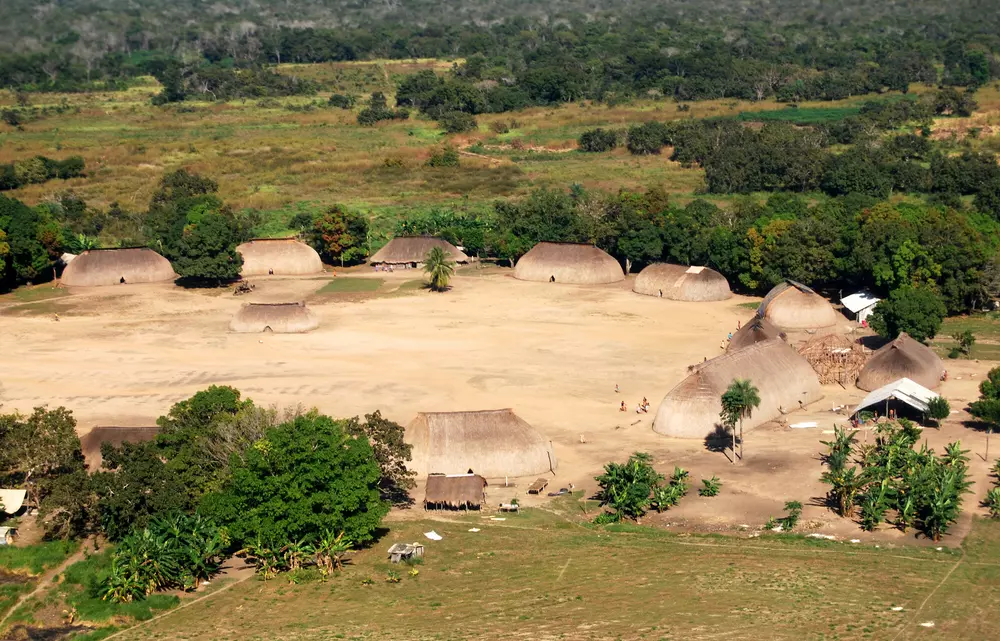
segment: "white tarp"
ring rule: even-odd
[[[939,395],[907,378],[901,378],[868,394],[854,410],[852,414],[880,404],[892,399],[900,401],[923,413],[928,411],[928,402]]]
[[[26,496],[26,490],[22,489],[0,489],[0,509],[7,514],[13,514],[17,512],[23,507]]]

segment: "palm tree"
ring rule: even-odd
[[[739,432],[740,444],[739,459],[743,459],[743,438],[742,429],[744,419],[752,417],[752,411],[760,405],[761,401],[758,390],[749,379],[734,379],[726,391],[721,397],[722,409],[720,416],[727,427],[733,431],[733,463],[736,463],[736,438],[735,425],[739,422]]]
[[[430,285],[431,289],[438,292],[445,291],[448,287],[449,282],[455,271],[455,263],[448,259],[447,255],[441,247],[434,247],[426,255],[424,261],[424,271],[430,276]]]

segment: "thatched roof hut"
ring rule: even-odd
[[[403,265],[408,264],[416,266],[423,264],[425,258],[430,250],[436,247],[441,248],[451,261],[458,263],[466,263],[470,261],[469,257],[456,247],[444,239],[427,236],[416,236],[414,237],[397,237],[393,239],[369,259],[370,264]]]
[[[101,445],[106,442],[116,447],[120,447],[124,443],[138,443],[150,441],[156,438],[160,428],[156,426],[133,427],[99,426],[92,429],[80,439],[82,451],[87,465],[92,469],[97,469],[102,465]]]
[[[794,281],[788,280],[776,286],[766,295],[758,309],[758,315],[785,330],[805,330],[825,328],[836,325],[839,316],[830,303],[810,288]]]
[[[669,392],[661,403],[653,423],[653,430],[664,435],[685,438],[704,438],[714,433],[720,422],[721,396],[735,379],[749,379],[759,391],[761,404],[744,423],[744,429],[751,429],[822,398],[822,393],[818,379],[808,362],[781,339],[772,339],[727,353],[691,368],[689,376]]]
[[[779,329],[772,323],[758,316],[754,316],[751,320],[748,321],[734,334],[727,347],[727,351],[735,351],[754,344],[776,338],[787,340],[786,334]]]
[[[476,474],[464,474],[450,475],[434,474],[427,478],[424,504],[424,508],[479,509],[485,502],[485,489],[488,485],[486,480],[483,476]]]
[[[870,392],[902,378],[907,378],[928,389],[938,389],[945,370],[944,362],[927,346],[902,333],[894,340],[877,350],[870,358],[858,376],[857,387]]]
[[[67,264],[62,274],[61,281],[63,285],[84,287],[173,281],[178,278],[168,260],[150,248],[124,248],[120,249],[94,249],[84,251]]]
[[[809,362],[822,384],[840,384],[845,386],[854,384],[868,359],[871,352],[859,343],[841,334],[830,334],[811,339],[798,347],[798,352]]]
[[[706,267],[677,265],[660,263],[647,266],[637,276],[632,290],[636,293],[682,301],[698,302],[719,301],[731,298],[732,294],[727,279],[716,271]]]
[[[301,333],[310,331],[319,327],[319,321],[315,314],[302,302],[290,303],[251,303],[243,305],[233,318],[230,324],[231,331],[245,333],[273,332],[278,333]]]
[[[471,470],[488,478],[517,477],[535,475],[552,471],[556,468],[556,461],[551,442],[510,409],[452,412],[422,412],[406,427],[406,441],[413,446],[411,467],[420,477],[435,473],[456,474]]]
[[[520,280],[542,282],[551,282],[573,284],[604,284],[622,281],[625,277],[623,269],[615,259],[602,250],[591,245],[567,243],[540,242],[520,258],[515,265],[514,277]]]
[[[276,239],[255,239],[239,245],[236,249],[243,256],[242,276],[289,275],[305,275],[323,272],[323,265],[319,254],[310,246],[293,238],[278,238]]]

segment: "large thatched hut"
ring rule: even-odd
[[[857,387],[867,391],[873,391],[902,378],[907,378],[928,389],[938,389],[945,370],[943,361],[928,347],[903,333],[894,340],[877,350],[870,358],[858,376]]]
[[[839,316],[830,303],[810,288],[794,281],[787,280],[772,289],[765,297],[758,308],[758,315],[784,330],[807,330],[820,329],[834,326],[838,321]]]
[[[485,489],[488,484],[486,480],[482,475],[470,473],[451,475],[435,474],[428,476],[426,484],[424,505],[425,509],[480,509],[485,502]]]
[[[758,316],[754,316],[751,320],[748,321],[734,334],[727,347],[727,351],[735,351],[754,344],[777,338],[786,340],[786,335],[772,323]]]
[[[239,245],[237,249],[243,259],[241,276],[288,275],[305,275],[323,272],[323,265],[319,255],[311,246],[293,238],[278,238],[276,239],[255,239]]]
[[[448,241],[440,238],[425,236],[416,236],[412,237],[395,237],[368,260],[373,265],[382,265],[418,267],[422,265],[429,251],[436,247],[442,249],[450,260],[456,263],[468,263],[470,260],[468,256]]]
[[[434,473],[457,474],[470,470],[487,478],[515,477],[535,475],[555,470],[557,464],[551,442],[510,409],[450,412],[421,412],[406,428],[406,441],[413,446],[411,468],[421,477]]]
[[[707,267],[674,265],[673,264],[657,263],[648,266],[637,275],[633,287],[633,292],[681,301],[700,302],[727,300],[733,296],[727,280],[720,273]]]
[[[119,249],[95,249],[84,251],[69,262],[62,273],[61,281],[63,285],[81,287],[161,282],[177,280],[178,276],[174,271],[167,259],[149,248],[123,248]]]
[[[540,242],[518,260],[514,269],[514,277],[518,280],[575,284],[604,284],[622,281],[625,277],[623,269],[615,259],[599,248],[584,244]]]
[[[105,442],[119,448],[123,443],[140,443],[150,441],[156,438],[160,428],[156,426],[130,427],[99,426],[93,428],[80,439],[82,452],[86,463],[91,469],[99,469],[102,463],[101,445]]]
[[[654,420],[653,429],[660,434],[684,438],[704,438],[713,434],[720,422],[721,396],[735,379],[749,379],[758,390],[761,404],[744,423],[744,429],[750,429],[820,399],[822,394],[818,379],[808,362],[779,337],[727,353],[691,368],[689,376],[669,392],[662,401]]]
[[[251,303],[243,305],[233,318],[230,324],[231,331],[245,333],[264,332],[287,333],[298,333],[307,332],[317,328],[319,324],[318,317],[302,302],[290,303]]]

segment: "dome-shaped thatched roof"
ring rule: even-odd
[[[264,303],[252,303],[244,305],[235,315],[230,324],[230,331],[248,333],[269,331],[277,333],[298,333],[307,332],[317,328],[319,324],[318,318],[303,302],[270,304]]]
[[[420,236],[418,237],[398,237],[394,238],[370,258],[369,263],[374,264],[386,264],[395,265],[423,263],[429,251],[436,247],[441,248],[452,262],[465,263],[469,262],[469,257],[449,242],[443,239],[429,236]]]
[[[319,255],[313,248],[293,238],[280,238],[278,239],[254,239],[238,246],[237,251],[243,256],[242,276],[288,275],[305,275],[323,272],[323,266]]]
[[[749,379],[759,392],[761,404],[744,423],[744,429],[750,429],[822,398],[822,393],[817,376],[807,361],[781,339],[771,339],[720,356],[693,367],[690,375],[668,393],[661,403],[653,424],[654,431],[665,435],[684,438],[703,438],[713,433],[720,422],[721,396],[735,379]]]
[[[475,473],[489,478],[530,476],[555,470],[556,462],[551,442],[510,409],[456,412],[421,412],[406,428],[406,441],[413,446],[411,468],[422,478],[430,473],[457,474],[465,473],[470,469]]]
[[[758,316],[755,316],[748,321],[734,334],[727,347],[727,351],[735,351],[754,344],[776,338],[787,340],[786,335],[772,323]]]
[[[156,426],[133,427],[97,426],[80,438],[81,448],[86,463],[92,470],[100,467],[102,463],[101,445],[106,442],[116,447],[120,447],[124,443],[138,443],[150,441],[156,438],[160,428]]]
[[[794,281],[789,280],[774,287],[765,297],[758,310],[758,315],[768,320],[778,327],[785,330],[804,330],[824,328],[834,326],[838,321],[839,316],[830,303],[810,288]]]
[[[936,389],[940,386],[941,378],[945,370],[943,361],[928,347],[903,333],[894,340],[877,350],[870,358],[858,376],[857,387],[867,391],[872,391],[902,378],[908,378],[922,386],[929,389]]]
[[[726,278],[714,270],[706,267],[673,265],[674,264],[656,263],[648,266],[639,273],[634,282],[633,291],[640,294],[655,296],[681,301],[701,302],[726,300],[733,296]]]
[[[178,278],[168,260],[151,249],[145,248],[124,248],[122,249],[95,249],[84,251],[67,264],[61,278],[62,284],[69,286],[100,286],[121,284],[123,279],[126,284],[148,283],[172,281]]]
[[[602,284],[618,282],[624,280],[624,272],[616,260],[604,251],[591,245],[581,244],[540,242],[518,260],[515,266],[514,277],[520,280],[542,282],[550,282],[574,284]]]

